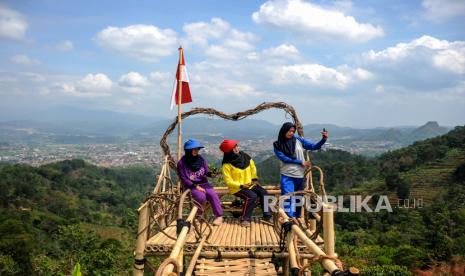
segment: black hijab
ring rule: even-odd
[[[197,171],[201,168],[203,160],[199,154],[198,154],[195,156],[192,155],[192,149],[188,149],[190,150],[185,150],[185,154],[183,158],[184,162],[188,168],[195,172],[196,171]]]
[[[295,152],[296,139],[295,137],[289,138],[291,139],[286,138],[286,133],[292,128],[296,129],[296,125],[290,122],[285,122],[282,126],[279,132],[278,139],[278,140],[273,143],[274,148],[282,152],[288,157],[294,159],[296,159]]]
[[[247,154],[241,151],[237,154],[236,155],[232,149],[229,153],[224,153],[224,158],[223,156],[222,164],[229,163],[233,166],[240,169],[244,169],[248,167],[250,164],[251,157]]]

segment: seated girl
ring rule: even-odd
[[[177,165],[177,170],[184,189],[190,189],[195,204],[201,208],[207,199],[212,207],[213,212],[216,218],[213,222],[214,225],[220,225],[223,221],[223,212],[220,200],[213,187],[208,181],[207,176],[211,176],[211,173],[209,173],[207,161],[199,154],[200,149],[204,148],[198,141],[190,139],[191,140],[186,141],[184,145],[185,154],[179,161]]]
[[[256,169],[254,162],[249,155],[239,149],[238,142],[237,140],[225,140],[220,144],[220,149],[224,154],[222,164],[222,170],[225,182],[229,189],[230,194],[232,194],[243,199],[244,200],[243,211],[241,218],[243,226],[249,227],[254,207],[256,206],[257,201],[261,204],[263,213],[263,218],[268,221],[271,217],[271,213],[263,211],[264,201],[264,197],[268,194],[266,190],[258,184],[258,179]]]

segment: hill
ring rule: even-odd
[[[81,160],[69,160],[35,168],[25,165],[4,165],[0,167],[0,198],[1,202],[0,217],[0,275],[57,275],[61,273],[69,274],[75,262],[80,262],[84,275],[113,275],[124,272],[129,273],[132,263],[131,259],[137,222],[136,208],[153,186],[154,171],[150,168],[136,168],[112,169],[95,167]]]
[[[128,272],[131,267],[137,217],[135,209],[153,186],[154,171],[150,168],[129,168],[113,169],[96,167],[81,160],[70,160],[37,167],[0,163],[0,275],[56,275],[61,272],[69,273],[74,264],[79,261],[85,274],[115,275],[117,271]],[[399,268],[422,269],[463,256],[465,249],[465,159],[465,127],[458,127],[447,134],[415,143],[408,147],[386,153],[376,158],[369,158],[338,150],[329,150],[312,153],[313,161],[325,171],[327,191],[333,194],[354,194],[371,195],[376,198],[382,195],[396,196],[402,198],[417,197],[432,198],[421,208],[405,208],[394,206],[393,212],[367,213],[336,213],[337,252],[346,265],[353,265],[368,271],[391,271]],[[269,176],[269,182],[278,183],[277,160],[271,158],[257,164],[260,179],[264,183]]]
[[[337,251],[345,264],[360,267],[383,267],[402,266],[411,269],[428,269],[444,263],[456,262],[463,259],[465,250],[465,239],[463,235],[465,231],[465,127],[461,126],[444,135],[416,142],[410,146],[386,153],[376,158],[368,158],[341,151],[329,150],[312,153],[314,164],[322,167],[325,173],[326,191],[333,195],[356,195],[371,196],[375,199],[382,195],[387,195],[393,208],[393,212],[365,213],[336,213],[335,217],[337,224]],[[256,165],[257,169],[262,177],[262,181],[276,183],[280,176],[275,171],[279,166],[276,158],[272,157]]]

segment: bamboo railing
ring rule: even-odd
[[[302,208],[302,219],[290,220],[283,209],[278,209],[274,216],[273,224],[267,224],[254,219],[249,229],[247,229],[231,219],[226,219],[223,225],[212,228],[206,218],[196,216],[199,209],[205,211],[205,206],[192,204],[185,220],[183,219],[184,203],[187,198],[189,190],[181,194],[179,188],[171,181],[170,170],[176,168],[176,163],[170,153],[167,138],[179,122],[175,119],[165,133],[160,143],[164,152],[163,164],[152,194],[146,200],[138,210],[139,219],[133,276],[142,276],[144,271],[145,257],[154,252],[166,257],[156,272],[156,276],[177,275],[183,273],[183,256],[192,256],[184,275],[192,276],[197,264],[208,265],[210,259],[223,258],[236,260],[234,264],[250,265],[250,261],[241,261],[236,259],[280,259],[283,264],[281,272],[285,275],[290,272],[301,274],[310,269],[313,263],[318,262],[333,276],[359,274],[357,269],[344,270],[335,252],[334,209],[327,201],[323,171],[320,167],[312,165],[305,171],[306,183],[306,190],[281,196],[281,190],[273,186],[263,186],[270,194],[282,199],[300,194],[312,197],[312,202],[323,202],[323,212],[309,214]],[[297,132],[303,137],[303,129],[294,109],[285,103],[263,103],[255,108],[242,112],[228,114],[208,108],[195,108],[180,115],[184,118],[197,114],[205,114],[217,116],[224,119],[236,121],[270,108],[282,109],[291,116],[297,127]],[[313,169],[319,172],[318,194],[316,193],[312,177]],[[220,198],[228,193],[227,187],[214,187]],[[283,238],[278,235],[285,225],[290,229]],[[283,250],[277,251],[282,238],[285,245]],[[176,210],[179,225],[175,225]],[[310,161],[310,152],[306,152],[307,160]],[[232,202],[223,202],[229,206]],[[207,227],[210,232],[205,234]],[[291,221],[292,225],[286,224]]]

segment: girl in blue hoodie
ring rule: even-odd
[[[295,136],[296,125],[290,122],[285,122],[279,131],[278,140],[273,143],[275,155],[280,159],[280,171],[281,177],[280,182],[282,195],[289,193],[303,190],[303,182],[305,169],[311,165],[309,161],[305,161],[304,150],[318,150],[326,141],[328,137],[328,133],[325,131],[321,132],[322,138],[318,143],[314,144],[310,141],[296,135]],[[289,217],[300,217],[301,211],[301,207],[294,208],[294,198],[290,198],[290,204],[288,200],[284,206],[291,208],[286,212]]]

